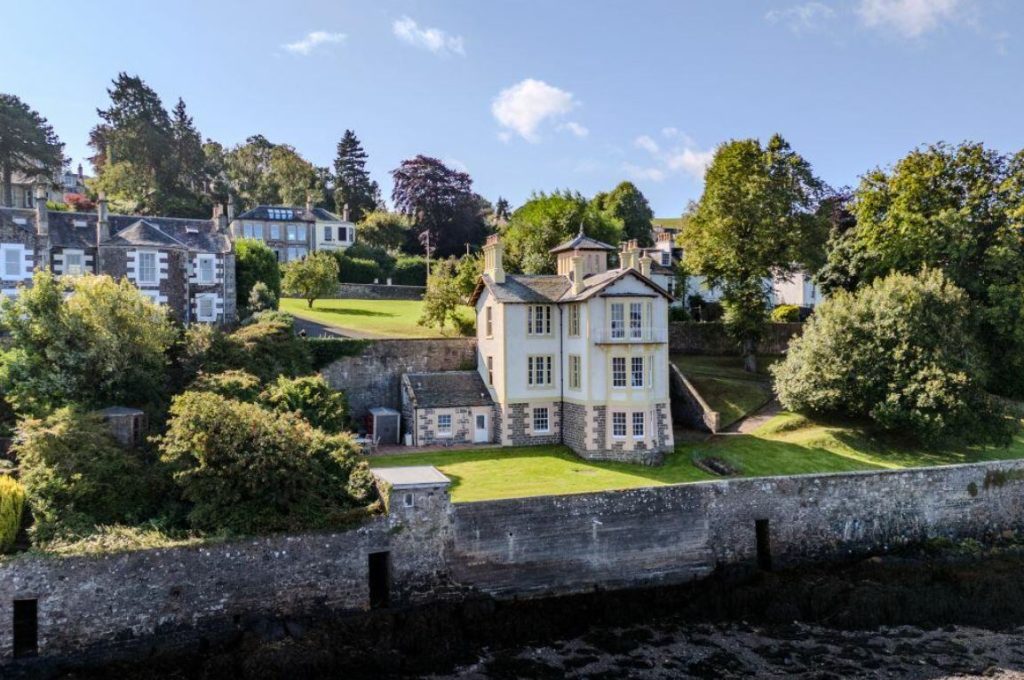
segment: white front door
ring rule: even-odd
[[[490,438],[487,420],[487,415],[483,414],[477,414],[475,418],[474,443],[488,443]]]

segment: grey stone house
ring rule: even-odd
[[[408,373],[403,375],[401,385],[402,415],[406,433],[412,435],[412,446],[421,446],[478,443],[490,443],[494,441],[495,425],[495,409],[489,391],[477,371],[452,371],[431,373]]]
[[[227,233],[227,217],[217,210],[212,220],[140,216],[112,215],[107,212],[106,202],[101,196],[96,213],[52,212],[46,209],[45,200],[37,201],[34,209],[0,208],[0,289],[4,295],[14,295],[18,285],[29,283],[36,268],[48,268],[59,276],[89,273],[106,274],[118,279],[127,278],[155,302],[166,305],[177,319],[186,324],[194,322],[221,323],[233,321],[236,317],[235,264],[231,241]]]

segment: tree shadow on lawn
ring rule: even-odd
[[[308,309],[304,311],[337,315],[373,317],[388,317],[392,318],[400,316],[394,313],[352,308],[322,307],[315,307],[311,310]]]

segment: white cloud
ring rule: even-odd
[[[659,152],[660,148],[656,141],[647,135],[641,135],[635,139],[634,144],[637,147],[647,151],[652,154],[656,154]]]
[[[286,44],[282,46],[285,50],[294,54],[308,55],[317,47],[323,45],[341,43],[346,39],[346,34],[342,33],[333,33],[325,31],[312,31],[301,39],[295,42]]]
[[[439,55],[454,54],[465,56],[464,43],[462,36],[453,36],[438,28],[421,28],[416,21],[407,16],[393,22],[392,28],[394,35],[403,41],[411,45],[422,48]]]
[[[589,129],[577,122],[573,121],[570,121],[558,127],[561,130],[565,130],[579,138],[583,138],[589,135]]]
[[[824,4],[812,1],[803,4],[781,9],[773,9],[764,16],[770,23],[782,23],[795,33],[805,32],[820,29],[836,15],[835,10]]]
[[[942,23],[956,20],[963,5],[962,0],[860,0],[857,11],[862,21],[866,26],[874,28],[890,28],[910,38],[916,38],[936,28]]]
[[[697,150],[690,148],[685,148],[669,156],[666,160],[668,167],[673,170],[681,170],[695,179],[699,181],[703,179],[706,169],[710,164],[714,156],[714,150]]]
[[[570,112],[577,104],[572,94],[537,79],[526,79],[501,91],[493,101],[491,107],[492,113],[499,124],[530,142],[539,142],[538,128],[547,120],[560,118]],[[502,138],[500,132],[498,137],[508,142],[508,137]]]
[[[674,141],[661,146],[650,135],[641,135],[634,140],[634,146],[647,152],[653,164],[638,165],[628,162],[622,167],[635,178],[659,182],[673,173],[681,173],[691,177],[698,182],[702,180],[705,172],[714,155],[714,149],[701,149],[692,138],[675,128],[664,128],[661,135]]]
[[[639,180],[644,180],[656,182],[660,182],[664,180],[666,175],[665,171],[656,167],[644,167],[629,163],[625,163],[622,168],[633,178]]]

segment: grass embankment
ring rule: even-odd
[[[653,468],[621,463],[590,462],[582,460],[563,447],[492,448],[481,450],[445,451],[373,458],[371,466],[434,465],[452,479],[452,497],[455,502],[465,502],[530,496],[581,493],[719,479],[693,465],[696,458],[715,456],[728,461],[743,476],[766,476],[906,468],[1005,459],[1024,458],[1024,434],[1019,434],[1009,448],[987,448],[971,447],[930,452],[872,434],[870,430],[855,425],[814,423],[800,416],[785,413],[775,417],[752,434],[721,436],[700,444],[680,444],[662,466]]]
[[[280,309],[295,316],[331,327],[348,336],[360,338],[433,338],[455,336],[456,332],[449,326],[443,333],[439,329],[419,326],[417,322],[422,314],[423,302],[416,300],[385,300],[329,299],[315,301],[312,309],[308,308],[306,301],[292,298],[281,298]],[[462,307],[459,313],[467,320],[473,320],[472,308]]]
[[[758,372],[753,374],[743,371],[742,358],[733,356],[712,356],[674,355],[670,359],[690,381],[712,409],[720,413],[720,427],[727,427],[767,403],[772,398],[771,379],[767,368],[780,357],[758,357]]]

